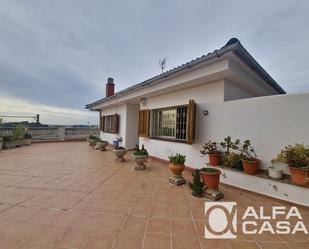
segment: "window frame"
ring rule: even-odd
[[[150,118],[151,116],[150,125],[150,138],[153,139],[166,141],[184,143],[188,143],[187,139],[188,133],[188,124],[189,120],[188,109],[188,104],[183,104],[181,105],[169,106],[167,107],[151,109],[150,113],[151,111]],[[171,109],[176,110],[176,118],[175,127],[177,130],[177,108],[183,108],[186,107],[187,109],[186,124],[186,139],[182,139],[176,138],[176,129],[175,132],[175,137],[162,136],[158,136],[154,135],[154,122],[153,118],[154,114],[154,111],[158,111],[171,110]]]
[[[101,116],[101,121],[102,119],[101,124],[102,132],[104,133],[117,134],[119,130],[119,116],[116,112],[115,114],[107,115],[105,115]],[[115,118],[115,127],[109,127],[112,128],[107,130],[106,123],[108,118]]]

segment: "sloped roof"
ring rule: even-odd
[[[186,63],[183,64],[163,73],[120,91],[109,97],[107,97],[86,105],[86,109],[91,109],[92,106],[103,103],[107,102],[112,99],[114,99],[124,94],[126,94],[134,90],[140,89],[145,87],[156,81],[166,78],[185,69],[189,69],[199,64],[214,58],[219,57],[227,53],[232,51],[246,64],[254,71],[268,84],[280,94],[284,94],[286,93],[280,86],[260,65],[249,53],[242,45],[237,38],[231,38],[225,45],[219,49],[207,54],[208,55],[203,55]]]

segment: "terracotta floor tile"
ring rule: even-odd
[[[150,234],[146,233],[142,249],[171,249],[171,237],[172,236],[168,235]]]
[[[99,226],[99,228],[108,228],[115,229],[119,229],[121,228],[125,220],[126,216],[124,215],[113,214],[112,214],[105,215],[102,222]]]
[[[260,249],[258,245],[254,242],[243,241],[231,240],[228,242],[230,243],[232,248],[235,249]]]
[[[199,243],[199,238],[196,236],[177,235],[173,235],[172,240],[172,245],[173,249],[185,249],[189,248],[196,249],[201,249],[200,242]],[[217,248],[219,248],[218,246]]]
[[[160,218],[170,218],[170,208],[158,206],[153,206],[151,210],[151,214],[150,215],[151,217]]]
[[[173,219],[172,222],[172,234],[175,235],[191,235],[195,236],[197,235],[194,224],[193,223],[191,220],[179,220]]]
[[[203,249],[233,249],[229,241],[230,240],[224,239],[208,239],[200,238],[200,239],[202,246]]]
[[[309,249],[309,243],[307,242],[290,242],[288,243],[287,244],[288,248],[293,249]]]
[[[31,243],[36,244],[34,245],[52,246],[56,244],[56,242],[60,240],[69,229],[70,228],[53,225],[50,225],[46,230],[39,232],[36,236],[31,239]]]
[[[52,249],[64,249],[79,248],[84,245],[86,249],[97,248],[108,248],[112,245],[122,249],[130,248],[139,249],[143,244],[145,248],[170,247],[172,242],[173,249],[186,247],[200,249],[198,242],[202,244],[202,249],[222,248],[226,249],[241,248],[257,248],[256,240],[259,245],[259,249],[268,248],[280,249],[286,245],[291,249],[308,249],[309,237],[303,234],[289,235],[245,235],[238,232],[238,238],[233,240],[204,240],[204,227],[205,223],[203,215],[204,203],[209,199],[193,197],[187,185],[175,186],[168,184],[169,170],[164,164],[151,160],[147,163],[147,170],[137,172],[132,169],[135,163],[128,152],[126,163],[116,163],[110,148],[106,152],[97,151],[90,147],[84,142],[68,142],[66,143],[54,143],[34,144],[29,147],[20,148],[1,152],[0,181],[0,247],[5,244],[5,249],[20,248],[22,242],[24,249],[46,249],[45,245],[52,246],[56,244]],[[223,185],[219,185],[220,190],[225,194],[223,201],[238,201],[239,215],[248,206],[258,207],[262,205],[269,209],[274,205],[286,205],[277,200],[250,193]],[[301,208],[300,210],[306,224],[309,224],[309,209]],[[183,174],[189,182],[193,180],[190,172],[184,171]]]
[[[3,237],[0,236],[0,249],[19,249],[24,243],[24,242],[16,240],[10,239]]]
[[[191,219],[191,213],[189,208],[184,208],[174,207],[174,205],[171,209],[171,218],[178,218]]]
[[[122,230],[126,231],[137,232],[141,232],[141,233],[145,231],[145,230],[147,219],[143,217],[128,216],[122,228]]]
[[[267,242],[266,242],[258,242],[258,245],[263,249],[288,249],[288,246],[284,243]]]
[[[135,233],[127,231],[123,231],[119,233],[115,243],[113,249],[136,249],[140,248],[142,244],[143,234],[141,233]]]
[[[169,219],[154,218],[150,218],[148,222],[148,224],[146,232],[150,233],[159,234],[170,234],[171,232],[171,228],[170,230],[171,224],[171,220]]]
[[[86,242],[90,237],[91,233],[91,231],[83,229],[74,228],[70,228],[63,236],[60,240],[56,242],[56,246],[60,247],[77,248],[81,248]]]

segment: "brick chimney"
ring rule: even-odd
[[[107,80],[106,87],[106,97],[110,97],[110,96],[114,95],[114,87],[115,89],[114,79],[109,77]]]

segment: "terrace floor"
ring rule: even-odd
[[[238,234],[238,239],[222,240],[214,240],[204,239],[204,201],[210,201],[204,198],[199,199],[192,197],[188,186],[172,186],[168,184],[169,169],[163,164],[150,160],[146,171],[134,171],[132,158],[123,163],[115,162],[111,151],[102,152],[94,150],[84,142],[65,142],[60,143],[40,143],[25,147],[0,152],[0,249],[44,249],[76,248],[83,249],[105,249],[109,248],[126,249],[206,249],[219,248],[230,249],[253,248],[266,249],[309,248],[309,236],[299,232],[294,235],[248,235]],[[225,194],[224,201],[236,201],[240,209],[250,206],[265,206],[269,208],[273,205],[283,205],[278,201],[224,186],[220,186],[220,190]],[[306,225],[309,225],[309,210],[300,209]],[[191,179],[190,172],[184,172],[185,178]]]

